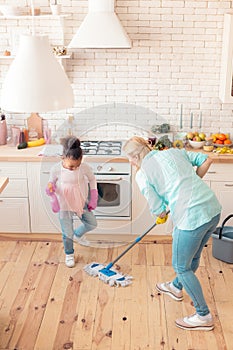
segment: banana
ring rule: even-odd
[[[221,154],[233,154],[233,149],[230,148],[226,146],[227,147],[224,147],[220,148],[222,147],[217,147],[217,149],[215,151],[216,153]]]
[[[40,146],[44,144],[45,144],[45,140],[44,138],[40,138],[40,139],[33,141],[28,141],[27,143],[28,147],[31,147]]]

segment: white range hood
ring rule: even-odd
[[[88,13],[68,47],[71,48],[131,48],[131,42],[127,34],[121,24],[114,10],[114,0],[89,0],[88,5]]]

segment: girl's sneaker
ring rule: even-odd
[[[201,316],[196,313],[195,314],[179,319],[176,320],[175,323],[177,327],[187,330],[203,330],[208,331],[213,329],[214,328],[214,324],[213,319],[210,313],[209,314],[205,316]]]
[[[65,259],[65,263],[67,267],[71,268],[75,266],[74,254],[67,254]]]
[[[183,299],[183,294],[182,290],[177,289],[172,283],[173,282],[166,282],[164,283],[157,283],[156,285],[156,289],[160,292],[168,295],[172,298],[177,301],[182,301]]]

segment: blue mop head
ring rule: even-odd
[[[84,271],[88,273],[90,275],[95,277],[98,276],[99,270],[103,269],[104,267],[104,265],[94,262],[90,264],[89,264],[84,267]]]
[[[85,272],[86,272],[90,275],[95,277],[98,276],[100,280],[111,286],[115,286],[119,287],[120,286],[124,287],[130,285],[132,282],[132,276],[126,275],[124,275],[112,269],[105,267],[104,266],[104,265],[93,262],[93,263],[89,264],[84,267]]]

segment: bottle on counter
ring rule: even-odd
[[[29,133],[28,129],[26,125],[26,121],[25,124],[25,125],[23,129],[24,136],[25,142],[28,142],[29,140]]]
[[[20,129],[19,139],[19,143],[21,143],[25,142],[25,135],[23,129]]]
[[[34,129],[36,128],[30,128],[28,133],[29,141],[33,141],[38,139],[38,134],[36,130]]]
[[[46,145],[47,144],[51,144],[51,130],[48,126],[48,121],[43,119],[42,123],[43,127],[43,136],[45,140]]]
[[[7,130],[6,119],[4,114],[1,114],[0,121],[0,145],[3,145],[7,144]]]
[[[16,126],[13,125],[11,128],[11,141],[9,145],[12,146],[17,146],[19,144],[20,128]]]
[[[203,150],[207,152],[212,152],[214,148],[213,141],[214,140],[210,137],[208,137],[205,139],[205,143],[203,147]]]
[[[25,142],[28,142],[29,140],[28,129],[26,128],[25,127],[23,131],[24,133]]]

